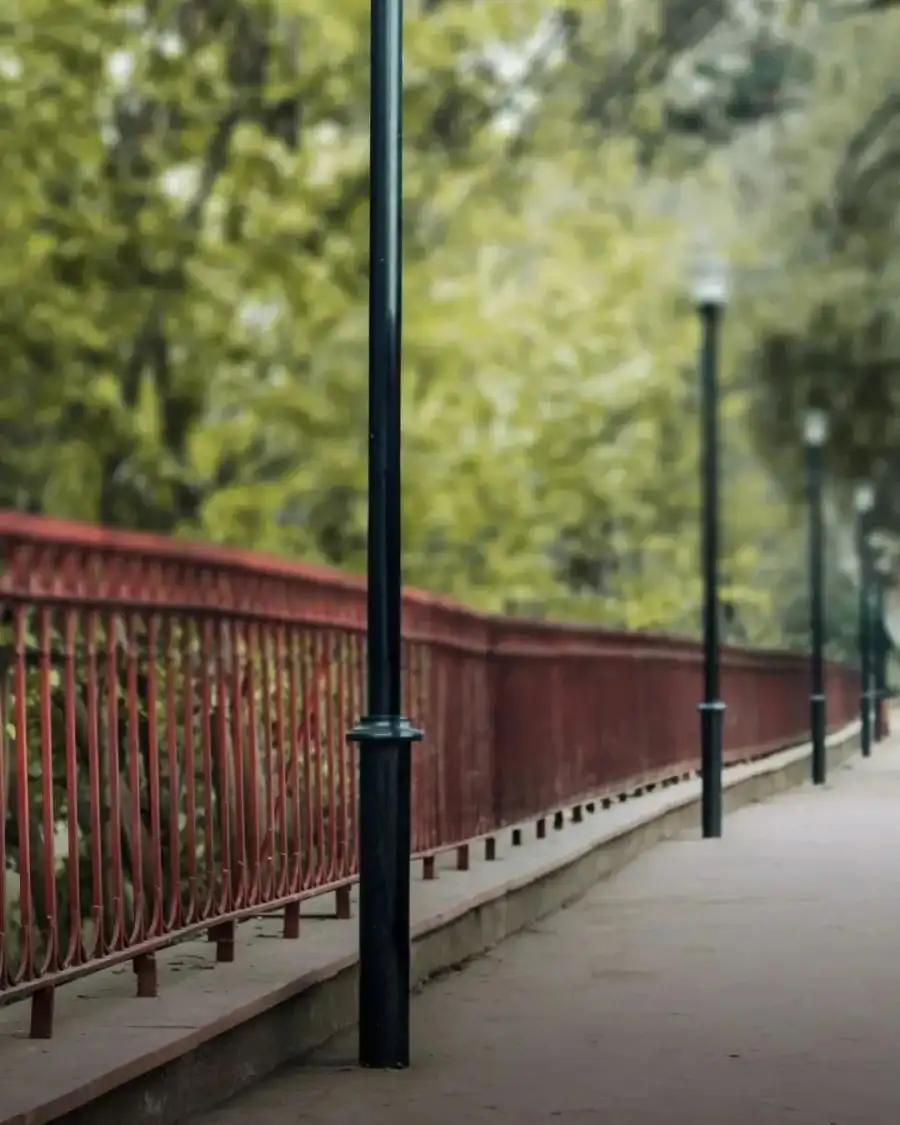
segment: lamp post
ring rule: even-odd
[[[861,751],[864,757],[870,756],[872,741],[872,661],[871,562],[869,538],[869,518],[874,505],[874,489],[870,483],[864,482],[857,486],[854,497],[856,513],[857,550],[860,574],[858,639],[860,663],[861,693],[860,697]]]
[[[887,661],[888,651],[884,625],[886,582],[892,568],[890,560],[885,555],[880,555],[875,562],[875,569],[873,597],[872,644],[874,659],[875,709],[874,736],[875,743],[887,738],[887,729],[885,709],[888,696],[887,683]]]
[[[401,619],[402,609],[401,530],[401,399],[402,279],[402,120],[403,0],[371,0],[370,83],[369,411],[367,662],[368,710],[348,737],[359,745],[359,1064],[366,1067],[403,1068],[409,1065],[411,779],[411,744],[422,736],[401,713]]]
[[[827,730],[827,707],[824,662],[824,559],[822,498],[823,482],[823,448],[828,436],[828,418],[824,411],[811,409],[807,412],[804,422],[809,520],[810,655],[811,693],[812,776],[814,784],[823,785],[827,776],[826,734]]]
[[[703,699],[699,707],[701,722],[702,830],[704,838],[719,838],[722,834],[722,789],[724,704],[720,698],[719,544],[718,445],[718,372],[720,327],[728,297],[728,273],[726,263],[710,259],[695,271],[691,294],[699,317],[701,334],[700,358],[701,408],[702,565],[704,588],[703,626],[704,672]]]

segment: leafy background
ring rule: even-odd
[[[726,340],[724,515],[729,635],[751,643],[802,643],[804,583],[799,418],[811,396],[831,407],[831,642],[846,647],[853,594],[846,497],[856,476],[878,476],[880,527],[900,532],[895,239],[899,86],[893,72],[900,27],[893,5],[757,0],[408,0],[406,69],[405,564],[407,581],[488,608],[691,633],[699,626],[696,326],[682,294],[687,261],[711,237],[735,262],[735,299]],[[0,189],[0,505],[285,553],[358,571],[364,567],[368,2],[300,0],[15,0],[0,17],[0,106],[5,166]]]

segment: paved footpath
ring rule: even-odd
[[[413,1000],[414,1065],[404,1073],[360,1072],[352,1066],[356,1039],[348,1036],[308,1063],[272,1078],[227,1106],[198,1118],[195,1125],[460,1125],[464,1123],[588,1125],[896,1125],[900,1120],[900,740],[836,773],[826,790],[801,789],[729,816],[721,842],[685,837],[657,847],[578,903],[462,970],[434,983]]]

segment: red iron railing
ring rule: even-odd
[[[55,986],[118,961],[133,960],[141,996],[156,994],[155,949],[202,930],[210,933],[221,961],[233,957],[235,922],[263,912],[283,911],[285,937],[298,936],[300,900],[331,890],[345,914],[357,868],[355,752],[344,736],[364,708],[365,588],[353,577],[244,553],[2,512],[0,516],[0,801],[4,818],[0,1002],[32,995],[32,1035],[50,1035]],[[702,655],[692,642],[485,617],[426,594],[406,596],[404,657],[407,711],[427,736],[413,756],[414,850],[430,877],[435,853],[456,847],[459,867],[467,865],[469,840],[606,795],[626,794],[697,769]],[[723,660],[728,762],[760,756],[804,738],[808,725],[808,669],[802,657],[728,650]],[[834,666],[829,671],[830,723],[841,726],[857,712],[857,674]]]

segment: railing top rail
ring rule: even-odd
[[[0,509],[0,541],[11,540],[64,550],[81,550],[113,555],[140,555],[150,561],[180,564],[247,574],[251,576],[311,581],[364,591],[364,582],[361,578],[319,565],[285,559],[255,551],[162,536],[144,532],[105,527],[61,519],[38,516],[7,509]]]
[[[330,568],[247,550],[0,509],[0,596],[68,601],[95,600],[151,608],[252,613],[360,628],[365,624],[365,579]],[[440,595],[409,588],[404,591],[406,636],[481,651],[492,649],[513,654],[566,658],[614,653],[650,657],[659,652],[684,660],[700,657],[697,640],[660,633],[627,631],[588,624],[564,623],[491,614],[469,608]],[[724,646],[723,657],[730,663],[787,667],[805,659],[804,655],[776,650]],[[9,557],[17,564],[9,570]]]

